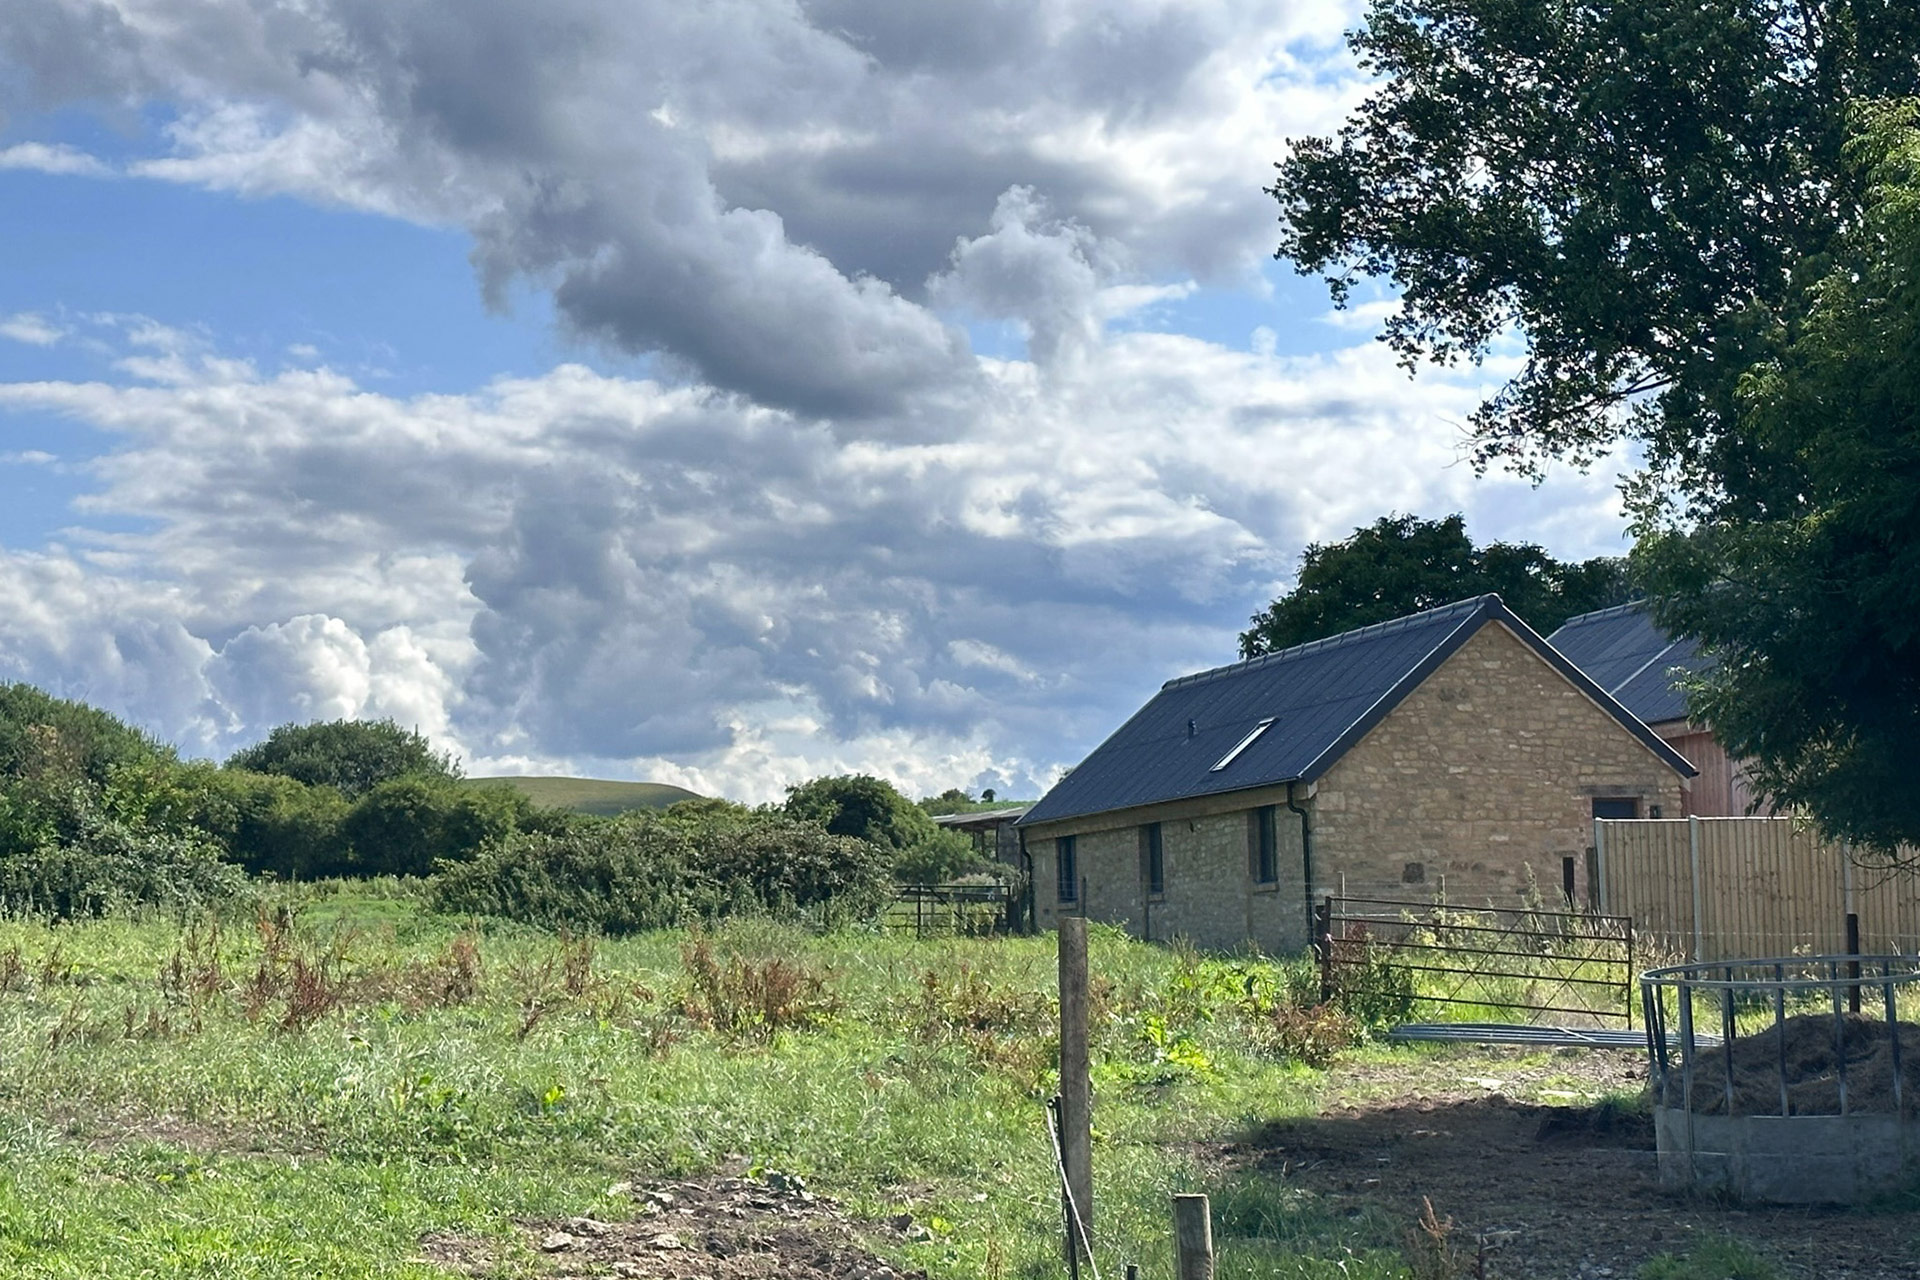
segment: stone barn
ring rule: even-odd
[[[1592,817],[1631,802],[1641,815],[1679,814],[1694,767],[1491,594],[1171,681],[1023,816],[1019,826],[1031,861],[1037,923],[1044,929],[1061,914],[1083,914],[1155,941],[1183,937],[1202,947],[1297,951],[1309,942],[1313,901],[1330,891],[1368,897],[1518,906],[1532,884],[1552,902],[1570,869],[1582,894]]]

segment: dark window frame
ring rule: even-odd
[[[1078,904],[1079,893],[1076,836],[1068,835],[1055,838],[1055,846],[1057,882],[1057,901],[1063,905]]]
[[[1278,862],[1278,832],[1277,805],[1266,805],[1251,811],[1249,872],[1253,883],[1258,886],[1277,886],[1279,877]]]
[[[1161,823],[1155,822],[1141,826],[1141,849],[1143,880],[1148,898],[1162,898],[1165,894],[1164,834]]]
[[[1631,820],[1640,818],[1641,797],[1637,796],[1612,795],[1592,797],[1591,805],[1592,817],[1604,820]],[[1628,811],[1607,813],[1599,812],[1604,806],[1618,810],[1623,807]]]

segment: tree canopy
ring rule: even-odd
[[[1349,41],[1377,83],[1336,136],[1298,140],[1270,189],[1283,211],[1280,255],[1325,278],[1342,304],[1360,276],[1379,279],[1400,301],[1384,336],[1408,364],[1476,359],[1513,337],[1526,347],[1520,372],[1472,415],[1477,460],[1535,472],[1555,457],[1586,464],[1625,435],[1640,444],[1645,467],[1625,485],[1642,543],[1634,562],[1664,626],[1701,640],[1720,664],[1689,702],[1776,802],[1805,805],[1831,832],[1883,847],[1920,840],[1920,793],[1907,778],[1905,752],[1920,718],[1915,646],[1916,518],[1911,330],[1914,280],[1914,107],[1920,88],[1920,7],[1901,0],[1588,0],[1580,4],[1513,4],[1506,0],[1373,0]]]
[[[238,752],[228,760],[228,767],[288,777],[307,784],[333,786],[352,798],[388,780],[413,776],[454,780],[462,771],[451,756],[435,752],[424,735],[402,728],[389,718],[375,721],[342,720],[283,725],[273,730],[264,741]]]
[[[1560,563],[1537,545],[1496,542],[1476,548],[1466,531],[1463,515],[1453,514],[1437,521],[1406,515],[1387,515],[1336,543],[1308,545],[1294,588],[1252,618],[1250,628],[1239,637],[1242,657],[1251,657],[1481,594],[1496,591],[1517,614],[1544,634],[1571,616],[1628,600],[1625,559],[1602,557],[1575,563]]]
[[[1507,0],[1374,0],[1348,41],[1377,84],[1335,136],[1296,139],[1270,190],[1283,211],[1279,255],[1324,278],[1342,304],[1359,276],[1386,280],[1400,300],[1384,336],[1407,362],[1477,359],[1510,332],[1527,344],[1524,368],[1471,418],[1480,462],[1499,459],[1534,469],[1555,456],[1590,461],[1626,431],[1644,442],[1652,465],[1697,490],[1744,458],[1734,386],[1824,265],[1834,236],[1856,226],[1866,198],[1863,175],[1843,158],[1849,102],[1920,92],[1920,7],[1901,0],[1591,0],[1577,4],[1515,4]]]
[[[1693,521],[1650,518],[1634,559],[1656,594],[1655,612],[1663,625],[1704,640],[1720,660],[1695,691],[1690,703],[1774,799],[1808,808],[1831,833],[1882,849],[1920,840],[1920,788],[1913,784],[1911,751],[1920,738],[1920,126],[1920,106],[1910,102],[1862,107],[1849,157],[1871,197],[1862,224],[1837,244],[1833,266],[1777,336],[1781,354],[1752,367],[1738,384],[1737,407],[1753,464],[1723,477],[1721,494],[1711,503],[1696,500]]]
[[[932,839],[938,831],[925,811],[884,780],[869,774],[822,777],[788,787],[784,810],[789,817],[816,822],[831,834],[851,836],[901,851]]]

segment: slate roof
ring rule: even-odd
[[[1696,674],[1711,668],[1712,660],[1700,654],[1693,639],[1674,639],[1657,626],[1641,601],[1572,617],[1549,637],[1549,642],[1641,720],[1650,724],[1686,719],[1685,695],[1676,682],[1677,674]]]
[[[1498,620],[1684,777],[1697,771],[1508,609],[1497,595],[1489,594],[1167,682],[1158,694],[1049,791],[1020,821],[1022,826],[1120,809],[1278,784],[1315,781],[1481,627]],[[1264,720],[1272,723],[1243,745]]]

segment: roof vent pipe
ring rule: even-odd
[[[1187,737],[1191,740],[1196,736],[1197,732],[1196,720],[1190,718],[1187,723]]]

